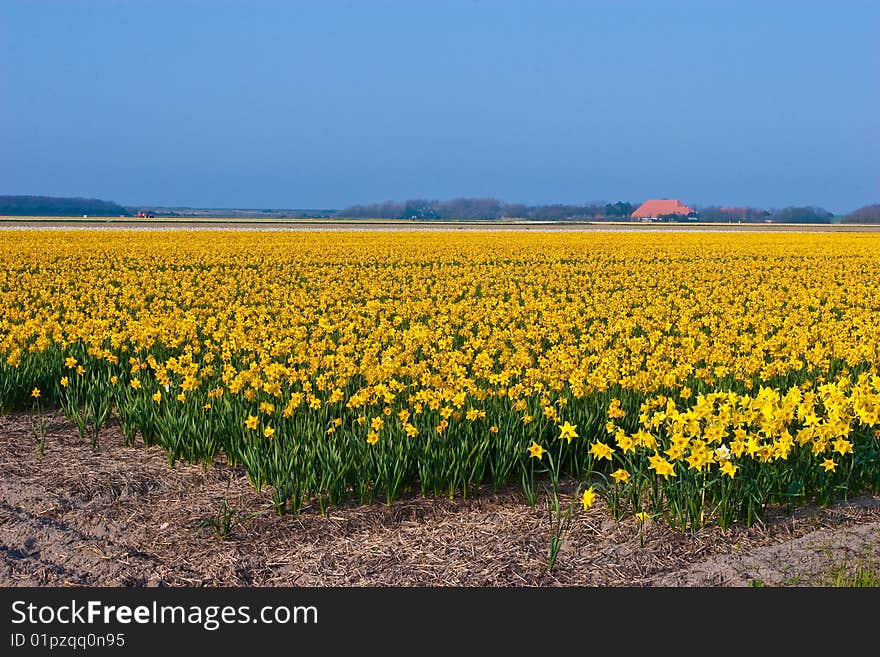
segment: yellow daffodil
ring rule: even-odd
[[[539,444],[533,441],[528,450],[530,458],[533,457],[537,458],[540,460],[542,459],[543,455],[547,450],[545,449]]]
[[[595,457],[600,460],[605,459],[611,462],[611,458],[614,453],[613,448],[600,441],[595,441],[592,445],[589,451]]]
[[[611,473],[611,476],[617,484],[626,483],[630,480],[631,476],[627,470],[623,469],[618,469]]]
[[[590,486],[588,489],[584,490],[582,497],[582,505],[584,510],[588,509],[594,504],[596,497],[596,493],[593,486]]]

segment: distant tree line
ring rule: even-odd
[[[113,202],[96,199],[40,196],[0,196],[0,215],[13,216],[81,216],[85,215],[98,216],[130,216],[130,212],[125,208]]]
[[[579,205],[552,204],[540,205],[508,204],[493,198],[458,198],[446,201],[414,199],[401,202],[391,201],[347,207],[337,212],[336,217],[427,220],[489,220],[510,218],[532,220],[577,221],[627,220],[638,206],[630,202],[598,203]],[[775,209],[765,209],[745,206],[741,207],[707,206],[697,208],[696,219],[700,221],[713,222],[832,223],[834,214],[822,208],[810,206],[801,207],[793,206]],[[668,220],[680,220],[682,217],[672,216]]]
[[[775,223],[832,223],[834,218],[834,214],[822,208],[810,206],[808,207],[788,207],[770,211],[770,218]]]
[[[337,212],[337,217],[428,220],[486,220],[503,219],[554,220],[608,220],[629,218],[635,207],[632,203],[621,201],[603,204],[568,205],[562,204],[540,205],[508,204],[493,198],[458,198],[446,201],[415,199],[402,202],[388,201],[370,204],[350,206]]]
[[[733,221],[752,222],[795,223],[832,223],[834,214],[820,207],[808,206],[792,206],[775,209],[764,209],[745,206],[741,207],[705,206],[697,209],[699,220],[705,222],[729,222]]]
[[[707,206],[697,208],[697,212],[700,220],[707,222],[719,222],[742,221],[752,222],[757,221],[764,221],[770,218],[770,211],[751,207],[737,207]]]
[[[880,223],[880,204],[875,204],[862,207],[844,216],[841,221],[843,223],[854,223],[873,224]]]
[[[373,218],[429,220],[480,220],[513,219],[556,221],[598,221],[628,220],[638,204],[622,201],[607,203],[530,205],[505,203],[494,198],[458,198],[446,201],[414,199],[401,202],[393,201],[353,206],[340,210],[251,210],[188,208],[157,208],[155,216],[239,216],[337,218]],[[122,206],[111,201],[76,197],[18,196],[0,195],[0,216],[134,216],[138,208]],[[831,223],[836,219],[831,212],[816,206],[795,206],[767,209],[745,206],[703,206],[695,208],[698,221],[709,222]],[[844,216],[841,221],[845,223],[880,223],[880,204],[873,204],[858,209]]]

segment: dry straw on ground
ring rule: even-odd
[[[388,505],[333,507],[325,517],[312,508],[297,516],[276,516],[267,490],[257,494],[242,471],[219,464],[207,468],[182,463],[170,468],[161,450],[124,447],[118,427],[108,427],[97,451],[92,451],[70,422],[58,415],[48,416],[45,456],[38,455],[28,414],[0,415],[0,586],[86,585],[175,586],[746,586],[754,583],[788,586],[834,585],[835,573],[867,568],[880,573],[880,497],[860,497],[824,510],[813,507],[770,513],[762,526],[732,528],[724,533],[712,526],[692,534],[681,534],[659,522],[613,521],[599,502],[587,512],[577,511],[553,572],[546,569],[550,525],[543,504],[530,509],[517,489],[483,493],[469,500],[411,498]],[[222,525],[221,500],[228,504],[229,535],[208,519]]]

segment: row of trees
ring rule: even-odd
[[[862,207],[846,215],[841,219],[842,223],[856,223],[873,224],[880,223],[880,204],[875,204]]]
[[[113,202],[96,199],[73,197],[24,196],[0,196],[0,215],[11,216],[81,216],[85,215],[96,216],[130,216],[130,212],[125,208]]]
[[[770,220],[770,213],[768,210],[750,207],[705,206],[696,208],[700,221],[713,222],[747,221],[749,222]]]
[[[447,201],[416,199],[403,202],[387,201],[380,203],[352,206],[336,212],[337,217],[425,220],[491,220],[509,218],[533,220],[627,220],[638,205],[628,202],[598,203],[579,205],[556,204],[531,206],[520,204],[508,204],[493,198],[458,198]],[[733,221],[787,223],[831,223],[835,215],[822,208],[809,206],[803,207],[792,206],[779,209],[765,209],[750,207],[705,206],[697,209],[696,220],[710,222],[729,222]]]
[[[706,206],[698,209],[699,220],[706,222],[729,222],[734,221],[755,222],[792,223],[832,223],[834,219],[834,214],[820,207],[810,206],[791,206],[775,209],[765,209],[750,207],[732,207]]]
[[[352,206],[342,210],[290,211],[273,210],[253,211],[226,210],[228,216],[284,216],[434,220],[490,220],[510,218],[531,220],[576,221],[628,220],[638,205],[623,201],[609,203],[529,205],[505,203],[493,198],[457,198],[446,201],[415,199],[402,202],[388,201],[378,203]],[[41,196],[0,196],[0,216],[132,216],[133,210],[112,202],[97,199]],[[812,206],[792,206],[775,209],[767,209],[744,206],[703,206],[696,208],[696,220],[709,222],[833,223],[834,215],[823,208]],[[842,217],[842,223],[880,223],[880,204],[873,204],[858,209]],[[155,211],[155,216],[220,216],[216,210],[188,209],[187,213],[178,208],[173,210]]]
[[[616,203],[573,205],[557,204],[532,206],[521,204],[507,204],[493,198],[459,198],[446,201],[415,199],[403,202],[387,201],[380,203],[352,206],[337,212],[337,217],[436,220],[490,220],[508,218],[536,220],[604,220],[628,218],[635,209],[633,204],[621,201]]]

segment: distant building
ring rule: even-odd
[[[678,219],[692,219],[696,218],[696,212],[676,199],[651,199],[646,201],[633,212],[631,218],[643,221],[648,221],[673,218]]]

